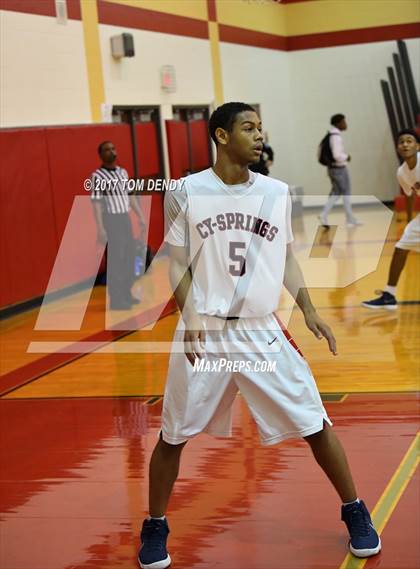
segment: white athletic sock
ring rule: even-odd
[[[398,287],[394,286],[387,285],[384,289],[384,291],[389,293],[395,297],[396,296],[396,292],[397,288]]]
[[[357,499],[351,502],[345,503],[343,503],[343,506],[346,506],[351,505],[356,503],[360,503],[360,499],[358,497]]]
[[[151,520],[149,519],[161,520],[165,520],[166,516],[165,515],[161,517],[155,517],[149,516],[148,519]]]

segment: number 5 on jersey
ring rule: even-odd
[[[246,250],[246,246],[245,242],[229,242],[229,258],[236,264],[229,264],[229,273],[234,276],[243,276],[246,271],[246,260],[244,256],[239,254],[241,249]]]

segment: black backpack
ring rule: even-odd
[[[330,144],[330,137],[334,134],[328,132],[321,141],[318,148],[318,162],[324,166],[329,167],[333,164],[334,160]]]

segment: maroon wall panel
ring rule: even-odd
[[[64,230],[73,202],[75,195],[90,195],[84,188],[83,184],[85,179],[90,177],[93,171],[100,166],[101,162],[97,152],[98,145],[103,141],[110,140],[114,143],[117,151],[119,165],[125,168],[128,172],[129,176],[133,175],[133,160],[129,125],[87,125],[86,126],[49,128],[46,131],[54,203],[57,220],[58,235],[60,239]]]
[[[89,193],[84,188],[84,182],[101,163],[96,149],[101,141],[110,140],[116,145],[120,165],[132,176],[134,171],[130,127],[125,124],[109,124],[25,129],[9,129],[0,132],[0,151],[2,158],[0,173],[0,223],[1,227],[0,256],[2,278],[0,282],[0,308],[45,294],[62,237],[67,225],[75,196],[82,196],[89,200],[86,215],[72,234],[70,252],[71,259],[52,286],[53,290],[75,284],[92,276],[98,252],[96,241],[96,227]],[[163,219],[162,194],[153,194],[149,243],[155,251],[160,246],[163,236]],[[159,170],[156,151],[146,146],[147,166],[157,174]],[[156,132],[150,134],[147,127],[141,130],[143,146],[149,134],[151,140],[157,142]],[[134,233],[138,235],[138,221],[134,220]]]
[[[192,170],[195,172],[208,168],[210,166],[209,149],[209,138],[207,121],[203,120],[198,120],[196,121],[191,121],[189,125],[191,141],[192,157]]]
[[[164,216],[163,205],[164,193],[154,193],[152,196],[152,202],[150,220],[150,226],[148,239],[148,243],[153,251],[156,252],[161,245],[164,237]]]
[[[91,196],[84,188],[83,183],[101,163],[96,149],[100,143],[106,140],[110,140],[115,144],[120,165],[128,171],[131,176],[133,172],[133,166],[130,130],[128,125],[85,125],[87,126],[48,128],[46,130],[54,209],[57,226],[58,238],[60,242],[68,220],[75,196]],[[93,208],[89,208],[87,218],[76,233],[72,233],[74,256],[67,272],[61,273],[58,281],[54,283],[54,288],[59,288],[71,285],[86,279],[92,275],[92,260],[97,256],[96,235],[96,225],[93,213]],[[84,253],[77,256],[78,251]]]
[[[1,269],[0,290],[0,306],[5,306],[29,299],[43,294],[53,265],[57,248],[57,238],[54,217],[47,156],[45,129],[11,130],[0,131],[0,153],[1,157],[0,178],[0,224],[1,228],[0,249]]]
[[[139,170],[139,177],[144,178],[157,176],[160,170],[159,159],[159,147],[156,124],[152,122],[145,123],[137,123],[135,126],[137,141],[137,146]]]
[[[188,141],[187,122],[168,120],[165,121],[166,125],[170,170],[171,178],[176,179],[182,177],[184,171],[190,168],[189,161]]]
[[[159,156],[159,143],[156,123],[151,122],[146,123],[137,123],[135,126],[136,129],[139,173],[140,178],[149,178],[158,176],[160,171]],[[163,230],[164,226],[163,215],[163,197],[161,192],[145,192],[144,195],[151,195],[152,199],[148,239],[148,243],[154,252],[158,250],[163,240]]]

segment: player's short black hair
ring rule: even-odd
[[[254,108],[248,104],[240,102],[229,102],[218,107],[212,114],[209,120],[209,132],[212,139],[217,146],[218,143],[215,134],[217,128],[221,128],[229,132],[231,131],[234,123],[238,114],[247,111],[251,111],[256,112]]]
[[[330,120],[330,124],[334,126],[338,125],[344,118],[345,120],[345,115],[339,113],[334,115],[333,115]]]
[[[404,135],[410,135],[414,137],[417,143],[420,143],[420,138],[416,131],[415,130],[406,128],[399,131],[396,138],[396,142],[398,143],[400,137]]]
[[[102,155],[102,151],[105,144],[111,143],[112,145],[112,141],[108,140],[106,140],[102,142],[98,145],[97,151],[100,157]]]

